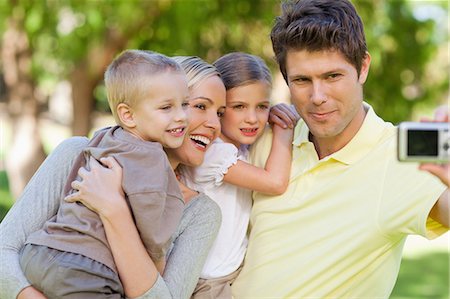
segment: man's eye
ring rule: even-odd
[[[337,73],[332,73],[334,74],[330,74],[329,77],[329,78],[334,79],[335,79],[341,76],[341,74]]]

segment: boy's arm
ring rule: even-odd
[[[294,129],[284,129],[274,124],[273,129],[274,136],[272,142],[272,148],[264,168],[257,167],[248,163],[241,161],[230,167],[224,177],[225,182],[259,192],[274,195],[279,195],[285,192],[289,182],[290,170],[292,159],[292,142]]]

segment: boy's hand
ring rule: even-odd
[[[284,103],[280,103],[271,107],[269,115],[269,124],[275,124],[283,128],[294,128],[300,118],[298,113],[293,105],[288,105]]]

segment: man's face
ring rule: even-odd
[[[367,77],[370,61],[369,55],[364,59],[359,77],[354,66],[348,62],[339,51],[321,51],[309,52],[305,50],[291,50],[287,53],[286,62],[286,68],[289,87],[292,101],[300,115],[305,121],[316,140],[342,140],[350,141],[359,129],[365,116],[362,104],[363,98],[363,85]]]

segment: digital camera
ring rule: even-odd
[[[450,151],[449,150],[450,146],[449,123],[429,122],[401,122],[398,126],[398,161],[425,162],[429,162],[442,163],[449,162]]]

